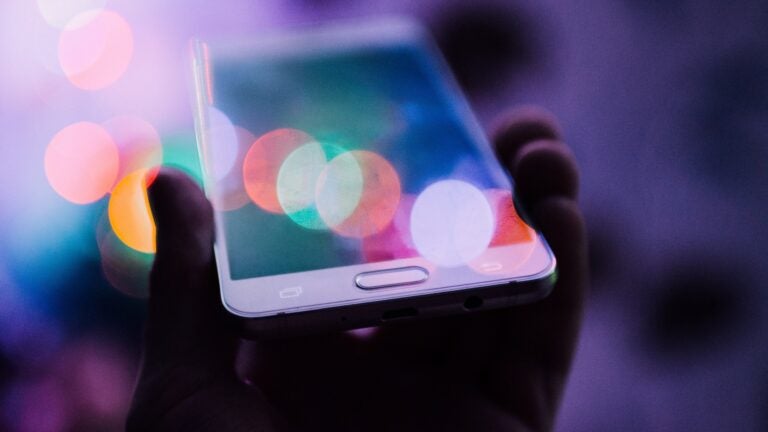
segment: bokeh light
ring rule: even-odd
[[[38,431],[45,432],[66,431],[71,422],[72,414],[65,388],[55,376],[36,376],[13,383],[6,392],[3,402],[5,408],[1,414],[8,412],[13,412],[13,416],[9,415],[4,415],[13,431],[26,432]]]
[[[412,240],[410,225],[410,217],[416,196],[409,194],[402,194],[396,212],[390,223],[381,231],[363,238],[361,246],[362,251],[365,262],[373,262],[386,261],[403,258],[417,257],[419,254]]]
[[[108,0],[37,0],[37,5],[40,13],[45,21],[50,25],[59,29],[64,29],[69,21],[76,16],[87,11],[102,11]]]
[[[71,426],[63,430],[93,431],[98,430],[107,431],[124,430],[124,413],[129,409],[137,365],[134,354],[112,338],[108,338],[96,333],[83,336],[67,345],[57,356],[55,362],[55,375],[59,383],[63,385],[71,409],[70,413],[76,415]],[[71,395],[77,395],[76,399],[72,400]]]
[[[98,90],[107,87],[120,79],[127,69],[132,59],[134,47],[133,34],[130,25],[117,13],[110,11],[87,11],[76,16],[68,23],[60,35],[59,44],[59,60],[64,73],[73,85],[84,90]]]
[[[440,266],[451,267],[465,264],[485,251],[492,239],[495,228],[494,216],[487,199],[481,191],[469,183],[457,180],[444,180],[430,185],[417,198],[411,213],[411,228],[413,241],[418,251],[423,257]]]
[[[279,171],[277,181],[277,193],[280,204],[285,214],[298,224],[308,229],[323,229],[328,227],[321,218],[315,205],[316,191],[319,179],[328,162],[343,152],[341,148],[337,146],[315,142],[310,142],[293,151],[284,161]]]
[[[168,167],[182,171],[196,181],[198,185],[202,186],[203,182],[203,178],[197,144],[194,134],[185,132],[162,136],[163,158],[163,166]]]
[[[318,212],[324,223],[331,228],[338,226],[353,214],[358,205],[363,194],[364,175],[358,160],[353,152],[347,152],[339,155],[326,164],[318,178],[314,194],[314,202]]]
[[[518,214],[516,210],[511,191],[500,189],[491,189],[483,191],[493,212],[496,222],[496,226],[490,246],[497,246],[520,243],[532,242],[535,236],[534,230],[526,224]]]
[[[158,133],[152,125],[145,120],[135,116],[124,115],[111,118],[101,124],[107,130],[118,147],[120,159],[118,179],[123,178],[134,171],[156,167],[160,165],[163,159],[161,139]]]
[[[491,207],[496,223],[493,237],[488,248],[469,263],[469,267],[481,274],[513,275],[517,269],[529,259],[536,246],[536,232],[523,221],[516,211],[511,191],[500,189],[487,189],[484,193]]]
[[[79,122],[65,128],[55,135],[46,149],[44,166],[46,175],[50,184],[57,193],[73,203],[84,204],[96,201],[108,193],[116,181],[119,169],[119,155],[117,146],[108,132],[102,127],[96,124],[87,122]]]
[[[122,293],[131,297],[142,298],[149,298],[149,273],[152,268],[152,259],[152,255],[143,253],[130,248],[117,237],[114,232],[110,231],[101,240],[98,245],[101,258],[101,269],[110,285]]]
[[[209,106],[207,119],[208,123],[204,135],[205,150],[208,154],[210,163],[206,166],[213,178],[218,181],[226,177],[234,169],[238,154],[238,135],[234,125],[226,114],[213,106]]]
[[[362,238],[380,232],[389,224],[398,208],[401,195],[401,185],[399,177],[393,166],[384,157],[369,151],[353,151],[341,155],[332,160],[324,172],[320,184],[328,184],[330,179],[344,179],[346,181],[334,183],[350,185],[348,189],[336,187],[332,194],[318,194],[316,205],[323,220],[337,233],[344,236]],[[348,157],[357,163],[335,164],[336,160]],[[358,173],[362,173],[362,182],[358,183]],[[354,211],[346,213],[350,207]],[[344,209],[339,213],[334,209]]]
[[[97,228],[97,244],[100,254],[102,271],[109,284],[118,291],[131,297],[140,298],[147,298],[149,293],[149,275],[153,261],[153,255],[135,250],[129,247],[117,237],[111,227],[108,215],[104,215]]]
[[[277,194],[277,181],[280,168],[288,155],[301,146],[314,141],[313,137],[299,130],[286,128],[269,131],[254,141],[247,153],[243,162],[243,180],[246,191],[251,200],[262,209],[272,213],[283,213]]]
[[[153,218],[150,210],[147,193],[147,178],[152,176],[149,172],[154,170],[138,170],[128,175],[121,180],[114,189],[110,198],[108,209],[109,220],[114,232],[119,239],[128,246],[138,251],[146,253],[154,253],[156,249],[155,240],[155,227]]]
[[[215,209],[221,211],[230,211],[238,209],[247,204],[250,200],[243,184],[243,177],[239,169],[231,169],[227,175],[216,183],[216,193],[212,195],[212,204]],[[234,126],[238,147],[234,167],[242,167],[245,155],[251,145],[255,140],[255,136],[248,130],[238,126]]]
[[[325,153],[320,143],[312,142],[297,149],[288,156],[279,171],[277,185],[278,198],[285,213],[301,225],[310,228],[321,228],[325,227],[321,220],[305,213],[312,213],[315,197],[315,187],[327,161]]]
[[[4,427],[3,431],[25,432],[96,431],[116,431],[124,429],[125,414],[129,408],[137,362],[128,348],[112,335],[97,331],[84,335],[81,329],[77,334],[67,339],[65,344],[57,344],[50,356],[39,358],[33,363],[20,364],[21,373],[17,373],[8,386],[3,388],[3,409],[0,413],[0,422]]]

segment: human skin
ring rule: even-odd
[[[499,124],[493,140],[499,160],[516,180],[515,192],[551,246],[558,261],[558,278],[552,294],[542,301],[525,306],[384,326],[365,339],[345,332],[269,341],[241,342],[235,320],[221,305],[212,245],[214,237],[213,212],[201,189],[190,179],[178,171],[163,170],[148,191],[157,229],[157,252],[150,279],[150,292],[142,366],[127,424],[127,431],[214,431],[219,432],[305,430],[362,431],[459,431],[468,430],[551,431],[577,343],[584,298],[588,286],[585,225],[577,203],[578,169],[550,114],[527,107],[510,112]]]

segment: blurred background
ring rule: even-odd
[[[530,0],[500,1],[326,0],[162,0],[4,0],[0,6],[0,284],[0,431],[121,431],[137,368],[148,273],[154,247],[140,173],[159,164],[178,167],[199,178],[187,81],[188,39],[256,35],[290,27],[385,14],[405,14],[422,20],[432,29],[485,127],[511,105],[538,104],[554,112],[582,167],[582,203],[589,224],[593,282],[580,345],[557,425],[562,431],[768,431],[768,294],[766,290],[768,183],[768,5],[767,1]]]

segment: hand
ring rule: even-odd
[[[578,172],[572,156],[547,115],[531,109],[511,113],[495,137],[497,156],[517,181],[517,193],[551,245],[558,260],[558,280],[552,294],[542,302],[513,308],[381,327],[371,338],[361,339],[346,333],[240,344],[233,318],[221,306],[212,249],[213,233],[212,209],[199,188],[181,172],[163,171],[148,191],[157,227],[157,253],[150,281],[151,289],[142,368],[127,425],[128,431],[186,431],[357,430],[361,431],[460,430],[551,430],[576,345],[584,295],[587,288],[585,230],[577,204]]]

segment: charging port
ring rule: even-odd
[[[382,314],[381,321],[388,321],[405,318],[414,317],[418,315],[418,310],[415,308],[404,308],[402,309],[398,309],[394,310],[386,311]]]

